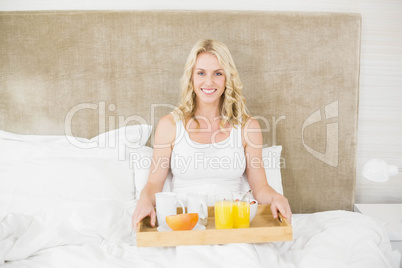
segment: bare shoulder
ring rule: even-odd
[[[262,143],[262,137],[261,128],[259,122],[255,118],[251,117],[246,121],[246,123],[242,129],[242,139],[244,148],[251,147],[255,148],[259,147],[258,145]]]
[[[257,129],[261,129],[260,126],[259,121],[252,117],[248,117],[250,118],[246,121],[245,127],[244,125],[244,130],[250,130],[255,129],[253,130]]]
[[[173,115],[170,113],[165,115],[159,120],[157,128],[162,128],[162,129],[167,131],[170,130],[175,129],[176,126]]]
[[[173,115],[169,113],[169,114],[165,115],[159,120],[155,133],[155,143],[154,145],[168,144],[172,145],[174,141],[176,133],[176,124],[174,120]]]

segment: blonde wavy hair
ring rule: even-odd
[[[183,75],[181,79],[181,100],[179,104],[173,112],[176,121],[179,120],[186,120],[193,119],[199,127],[199,121],[195,118],[196,102],[196,95],[193,86],[193,69],[198,55],[203,52],[209,53],[215,56],[222,67],[224,71],[226,78],[225,90],[221,98],[219,110],[221,116],[220,127],[222,130],[227,123],[235,128],[238,125],[244,126],[247,120],[250,116],[245,104],[245,99],[242,93],[243,85],[239,77],[237,70],[230,52],[226,45],[216,40],[207,39],[197,41],[191,50],[186,62]]]

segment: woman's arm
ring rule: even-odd
[[[282,195],[276,192],[267,182],[266,175],[262,159],[262,151],[263,139],[260,126],[256,119],[250,118],[245,125],[243,133],[243,139],[245,143],[246,165],[246,173],[250,187],[253,192],[253,194],[259,203],[264,204],[271,204],[271,211],[275,219],[278,215],[278,210],[290,223],[292,213],[287,199]]]
[[[148,180],[142,191],[135,210],[132,217],[132,225],[134,229],[141,220],[147,216],[150,216],[150,222],[152,226],[155,226],[156,216],[154,208],[155,204],[155,193],[161,192],[169,171],[171,154],[176,133],[175,123],[171,114],[168,114],[161,118],[158,124],[155,132],[154,147],[151,166]]]

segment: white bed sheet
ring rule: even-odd
[[[380,224],[371,218],[357,213],[342,211],[329,211],[311,214],[294,215],[293,220],[294,241],[256,244],[236,244],[201,246],[183,246],[163,248],[136,248],[135,243],[135,233],[128,234],[124,239],[113,241],[101,240],[95,237],[84,236],[80,238],[71,239],[71,244],[64,244],[50,243],[60,238],[49,235],[43,238],[44,230],[40,230],[39,226],[24,229],[23,218],[18,232],[14,230],[14,236],[3,237],[1,241],[0,257],[7,260],[13,252],[13,258],[20,257],[24,259],[4,262],[3,267],[7,268],[28,267],[32,268],[51,267],[63,268],[80,267],[170,267],[274,267],[329,267],[393,268],[399,267],[400,257],[399,251],[392,251],[386,230]],[[28,231],[35,232],[32,228],[37,228],[37,231],[42,233],[42,241],[38,240],[30,242],[26,237]],[[121,219],[122,232],[127,229],[128,212]],[[2,233],[6,232],[6,228],[15,228],[15,225],[8,227],[2,224]],[[25,235],[24,245],[17,242]]]

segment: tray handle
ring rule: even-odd
[[[137,225],[137,231],[136,229],[137,233],[141,231],[142,228],[144,223],[143,224],[143,220],[141,220]]]

